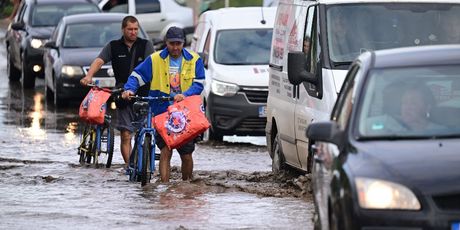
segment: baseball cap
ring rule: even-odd
[[[185,40],[184,32],[181,28],[177,27],[172,27],[170,28],[169,28],[166,34],[166,41],[173,42],[175,41],[184,42]]]

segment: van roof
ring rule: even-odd
[[[204,12],[200,17],[200,21],[206,21],[212,24],[216,30],[224,29],[243,28],[273,28],[276,14],[276,7],[231,7],[229,8],[223,8]],[[263,19],[267,22],[262,25],[261,21]]]

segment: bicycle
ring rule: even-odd
[[[79,163],[82,165],[91,163],[97,167],[99,167],[99,159],[102,153],[107,154],[106,168],[110,168],[112,163],[113,154],[114,146],[114,129],[111,125],[111,121],[112,119],[110,114],[105,114],[103,124],[94,124],[86,123],[83,130],[80,135],[80,144],[78,148],[79,159]],[[88,86],[96,88],[103,91],[110,92],[112,98],[124,90],[121,88],[115,89],[101,88],[94,84],[88,84]]]
[[[128,169],[129,181],[141,182],[141,186],[143,186],[150,182],[151,176],[155,170],[155,160],[157,160],[155,152],[155,146],[156,142],[155,137],[156,131],[152,124],[153,122],[153,115],[148,102],[155,100],[170,101],[174,98],[168,97],[152,97],[150,96],[144,97],[136,95],[136,96],[129,97],[136,100],[133,106],[133,109],[135,113],[144,118],[141,123],[139,128],[135,136],[135,141],[129,160]]]

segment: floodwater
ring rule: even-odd
[[[129,182],[122,169],[123,163],[119,151],[119,136],[116,137],[115,150],[112,169],[78,165],[77,147],[79,142],[78,129],[78,102],[61,109],[57,109],[47,103],[44,94],[43,80],[39,79],[34,90],[22,90],[21,84],[9,84],[7,76],[4,43],[0,40],[0,229],[181,229],[312,229],[312,218],[314,211],[311,195],[307,192],[308,177],[298,175],[282,177],[271,175],[271,160],[266,149],[264,137],[225,137],[224,143],[199,143],[194,154],[194,180],[187,182],[180,181],[180,158],[174,153],[172,163],[172,179],[170,183],[164,184],[158,182],[156,177],[148,185],[141,187],[139,183]],[[0,28],[0,38],[3,38],[3,32]]]

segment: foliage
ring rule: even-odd
[[[235,7],[254,6],[262,6],[263,0],[228,0],[229,2],[229,6],[231,7]],[[225,0],[217,0],[211,3],[210,2],[209,8],[212,9],[216,9],[225,7]]]

